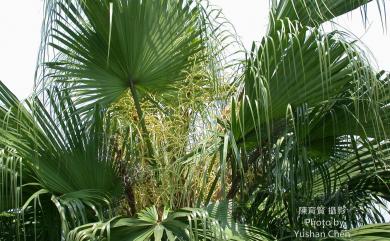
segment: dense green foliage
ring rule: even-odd
[[[29,99],[21,101],[0,81],[0,241],[19,240],[111,240],[116,241],[171,240],[390,240],[390,226],[385,223],[386,204],[390,201],[390,74],[375,70],[361,45],[351,34],[337,30],[325,31],[323,25],[336,17],[360,7],[365,18],[365,6],[370,0],[271,0],[268,31],[260,42],[254,42],[251,51],[245,51],[235,36],[233,29],[221,12],[208,5],[208,1],[176,0],[47,0],[35,90]],[[347,237],[301,237],[299,233],[345,233]],[[343,222],[338,226],[308,224],[307,219]],[[384,13],[384,2],[377,1],[380,13]]]

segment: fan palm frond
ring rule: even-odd
[[[89,121],[83,121],[75,112],[77,111],[68,95],[64,92],[47,92],[51,99],[52,112],[49,112],[37,98],[21,103],[1,82],[0,95],[1,106],[0,115],[0,131],[2,135],[0,143],[14,150],[23,168],[14,171],[20,175],[26,170],[32,176],[22,176],[12,189],[13,193],[22,190],[29,186],[35,187],[36,191],[23,199],[24,205],[13,205],[13,208],[24,210],[31,206],[31,202],[38,199],[42,196],[48,196],[57,207],[64,226],[67,227],[69,223],[75,222],[81,224],[87,220],[87,209],[94,210],[100,219],[104,214],[102,207],[108,206],[113,199],[120,196],[121,192],[119,182],[114,165],[110,148],[110,141],[100,108],[95,109],[93,119]],[[2,173],[7,173],[8,169],[2,169]]]

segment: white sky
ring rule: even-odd
[[[0,80],[4,82],[19,98],[25,98],[32,92],[33,80],[40,38],[40,30],[42,19],[42,0],[0,0]],[[253,40],[259,41],[265,32],[267,24],[268,0],[211,0],[212,3],[222,8],[225,15],[233,24],[247,49],[250,49]],[[369,14],[369,26],[367,30],[363,27],[359,13],[356,11],[351,15],[341,17],[338,21],[362,40],[372,52],[378,64],[380,69],[390,70],[390,33],[386,34],[383,31],[375,3],[371,3],[368,8]],[[389,8],[387,10],[388,16],[390,16]]]

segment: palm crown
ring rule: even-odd
[[[244,62],[230,48],[240,46],[225,18],[205,2],[186,0],[93,0],[73,1],[54,0],[45,2],[46,10],[36,89],[31,98],[20,102],[5,85],[0,84],[0,165],[1,177],[0,216],[1,240],[280,240],[300,240],[306,232],[347,234],[336,240],[383,240],[390,237],[389,226],[385,223],[386,202],[390,200],[389,190],[390,174],[389,170],[390,78],[388,72],[375,70],[359,44],[349,33],[336,30],[327,33],[322,27],[323,23],[366,4],[371,1],[272,0],[267,34],[247,53]],[[319,218],[325,221],[341,221],[341,226],[316,226],[306,221]],[[308,237],[313,240],[337,238],[328,236],[324,237]]]

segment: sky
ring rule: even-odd
[[[32,90],[33,86],[35,69],[40,40],[42,17],[42,0],[23,0],[13,1],[0,0],[0,80],[4,83],[21,99],[28,97]],[[221,8],[226,18],[233,24],[245,47],[249,50],[253,41],[260,41],[266,30],[268,18],[268,0],[242,0],[238,1],[230,0],[210,0],[211,3]],[[363,26],[359,12],[355,11],[347,16],[342,16],[336,21],[359,37],[371,51],[377,63],[377,69],[381,69],[390,70],[390,33],[384,33],[375,2],[368,5],[368,13],[369,21],[366,28]],[[386,11],[390,17],[390,8]]]

